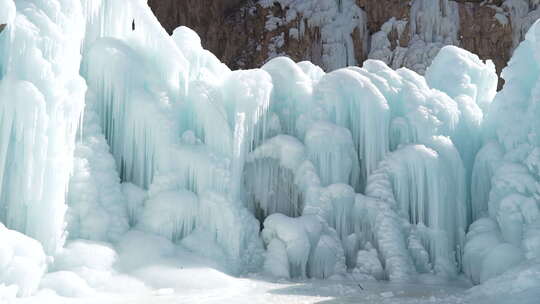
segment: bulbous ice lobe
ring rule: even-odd
[[[3,224],[0,224],[0,236],[2,240],[2,245],[0,245],[0,284],[4,284],[8,286],[12,285],[16,286],[18,296],[29,296],[38,290],[40,280],[47,268],[47,260],[42,246],[39,242],[24,235],[16,231],[7,229]]]
[[[14,3],[13,0],[1,0],[0,3],[0,25],[4,25],[12,23],[15,17],[16,12],[16,8]]]

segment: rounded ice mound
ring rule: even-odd
[[[1,25],[12,23],[15,17],[16,13],[16,8],[14,3],[13,0],[0,0],[0,27],[1,29]]]
[[[88,286],[87,282],[75,273],[70,271],[57,271],[45,275],[41,282],[40,288],[45,288],[50,289],[55,291],[58,295],[66,297],[81,297],[89,295],[95,292]]]
[[[203,50],[200,37],[196,32],[189,28],[185,26],[180,26],[173,31],[172,38],[181,49],[184,53],[187,50],[197,50],[201,51]]]
[[[538,55],[538,49],[540,49],[540,20],[538,20],[529,28],[531,29],[527,32],[525,40],[531,44],[535,51],[534,53],[536,62],[540,62],[540,55]]]
[[[140,223],[140,227],[145,231],[156,233],[173,241],[181,240],[193,230],[195,226],[195,221],[198,214],[199,207],[198,198],[194,193],[186,190],[176,191],[163,192],[148,200],[144,209]]]
[[[507,243],[502,243],[496,247],[491,250],[486,256],[482,263],[482,267],[480,275],[480,282],[485,282],[491,278],[495,277],[516,266],[524,260],[524,256],[522,252],[519,248]]]
[[[267,272],[272,274],[277,277],[305,277],[307,264],[311,248],[310,239],[303,225],[299,220],[277,213],[271,215],[265,219],[262,233],[262,237],[268,248],[264,267]]]
[[[56,270],[67,270],[71,271],[85,268],[103,270],[107,271],[110,270],[117,259],[117,254],[115,250],[107,244],[103,243],[81,240],[77,240],[67,244],[67,246],[55,257],[55,261],[53,267]]]
[[[317,121],[308,129],[304,140],[307,150],[308,157],[318,169],[321,180],[324,185],[329,185],[335,183],[344,183],[353,185],[357,185],[358,174],[360,169],[357,156],[355,152],[353,139],[350,130],[325,121]]]
[[[0,223],[0,285],[14,286],[18,287],[17,296],[31,296],[37,289],[41,279],[46,269],[46,257],[42,246],[39,242],[24,235],[16,231],[7,229],[4,225]]]
[[[316,65],[309,61],[303,61],[296,64],[300,67],[306,75],[307,75],[311,78],[313,82],[318,82],[325,74],[324,70],[320,67]]]
[[[441,49],[426,72],[426,79],[430,87],[441,90],[453,98],[463,94],[470,97],[485,111],[490,103],[491,103],[496,93],[498,79],[493,62],[489,60],[484,62],[476,55],[458,47],[454,46],[446,46]]]

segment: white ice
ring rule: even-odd
[[[364,296],[370,302],[395,303],[433,301],[458,304],[490,292],[491,297],[518,295],[523,301],[534,299],[540,246],[540,157],[538,92],[540,25],[533,26],[503,73],[507,85],[497,94],[494,65],[456,47],[443,47],[423,76],[406,68],[394,70],[381,61],[368,59],[361,67],[343,68],[327,73],[314,64],[276,56],[259,69],[232,71],[202,47],[196,32],[181,26],[169,37],[143,0],[22,1],[0,0],[0,24],[7,24],[0,34],[0,214],[2,241],[0,248],[0,299],[31,295],[22,301],[57,301],[61,299],[124,302],[194,301],[195,297],[207,297],[209,302],[239,301],[251,294],[262,302],[325,300],[350,301]],[[323,57],[333,53],[350,54],[350,32],[366,25],[361,10],[351,1],[321,1],[309,6],[306,1],[282,1],[309,22],[326,22],[337,14],[355,17],[353,24],[334,22],[322,31],[326,46]],[[413,1],[414,32],[438,48],[456,38],[451,2]],[[443,16],[424,13],[442,6],[449,13]],[[464,295],[467,281],[480,285]],[[323,58],[326,68],[340,64]],[[361,293],[358,279],[371,290]],[[521,282],[501,287],[507,279]]]

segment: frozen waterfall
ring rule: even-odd
[[[483,283],[519,264],[540,259],[540,154],[538,97],[540,68],[540,24],[535,24],[503,73],[507,85],[498,94],[495,65],[453,45],[443,48],[423,76],[405,68],[394,70],[379,60],[368,60],[360,67],[343,68],[328,73],[309,62],[296,63],[285,57],[274,58],[259,69],[232,71],[204,48],[196,32],[181,26],[169,37],[143,0],[84,0],[26,1],[0,0],[0,52],[0,234],[7,236],[0,247],[0,284],[17,285],[20,296],[34,293],[53,256],[61,261],[66,252],[86,249],[90,241],[132,246],[139,231],[157,236],[210,259],[231,275],[260,271],[279,278],[328,278],[349,273],[396,281],[408,281],[421,272],[452,278],[463,272],[475,283]],[[103,255],[114,257],[114,250],[101,244]],[[77,240],[63,250],[66,239]]]

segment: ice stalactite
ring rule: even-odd
[[[540,152],[538,134],[538,36],[534,27],[503,74],[508,84],[494,99],[497,79],[492,64],[455,47],[443,47],[424,77],[406,68],[393,70],[381,61],[367,60],[362,67],[350,67],[327,73],[310,62],[296,63],[284,57],[273,58],[260,69],[232,71],[201,46],[200,38],[191,30],[181,26],[169,37],[143,0],[113,1],[89,0],[27,3],[23,1],[0,0],[0,24],[7,24],[0,33],[0,219],[9,229],[16,229],[41,242],[47,254],[53,254],[64,244],[66,219],[69,237],[116,242],[130,227],[160,236],[170,249],[178,245],[217,262],[222,269],[233,274],[262,270],[278,277],[332,278],[350,271],[356,276],[406,281],[416,274],[432,272],[452,278],[461,269],[476,283],[484,282],[517,264],[540,257],[540,213],[539,208]],[[455,16],[452,2],[412,1],[413,33],[438,46],[455,38],[457,28],[449,26]],[[307,14],[302,17],[317,24],[335,13],[363,19],[353,1],[331,2],[324,15],[311,14],[324,7],[298,1],[282,1]],[[40,249],[24,240],[22,247],[34,248],[35,256],[24,250],[16,254],[29,261],[29,281],[0,277],[0,281],[19,284],[22,294],[32,293],[45,268]],[[332,52],[343,53],[350,64],[348,37],[327,41],[322,57]],[[347,33],[365,22],[356,18],[352,28],[334,21],[320,34]],[[57,274],[48,276],[43,285],[47,286],[70,277]],[[78,241],[65,252],[97,247]],[[109,262],[114,260],[114,250],[101,245]],[[139,232],[129,232],[122,246]],[[87,90],[78,72],[87,80]],[[434,16],[422,13],[434,9]],[[476,219],[466,235],[467,226]]]
[[[475,55],[453,46],[449,46],[442,49],[426,72],[426,79],[429,85],[446,93],[456,101],[458,108],[461,113],[459,123],[451,137],[462,158],[466,173],[467,200],[468,212],[467,219],[469,224],[475,219],[477,210],[473,210],[476,200],[471,200],[471,187],[473,171],[476,156],[482,145],[482,131],[483,118],[495,96],[498,82],[495,72],[495,66],[491,61],[483,62]],[[441,78],[443,71],[447,74],[445,78]]]
[[[248,208],[252,210],[259,220],[262,221],[269,215],[275,213],[280,213],[292,217],[296,217],[301,215],[303,208],[303,188],[296,182],[297,174],[301,164],[306,161],[305,146],[295,138],[285,135],[279,135],[268,140],[248,155],[246,167],[244,173],[244,180],[246,192]]]
[[[81,55],[80,51],[85,27],[83,14],[80,3],[63,1],[55,6],[44,3],[17,3],[17,14],[12,1],[2,1],[0,17],[9,25],[0,34],[0,88],[0,118],[1,125],[0,146],[0,219],[9,228],[18,230],[40,241],[48,254],[52,254],[62,246],[65,237],[64,219],[67,208],[65,198],[72,166],[76,132],[84,104],[85,84],[78,72]]]
[[[525,39],[515,51],[508,67],[504,69],[502,75],[505,80],[505,86],[496,96],[484,121],[484,136],[486,143],[476,158],[472,179],[473,214],[476,220],[468,231],[464,255],[465,273],[476,283],[483,283],[507,271],[521,263],[526,264],[537,258],[540,252],[540,223],[538,182],[540,175],[538,170],[539,154],[538,125],[537,121],[538,107],[538,78],[540,74],[538,51],[539,47],[538,34],[540,27],[538,22],[530,28]],[[522,269],[510,274],[514,276],[524,273]]]
[[[130,182],[147,190],[145,203],[131,216],[137,228],[162,235],[176,242],[181,242],[189,235],[194,234],[222,248],[227,260],[227,271],[238,273],[252,268],[259,263],[257,259],[261,245],[258,239],[258,224],[243,205],[241,200],[243,166],[255,142],[263,141],[267,109],[269,105],[272,86],[270,75],[262,70],[232,72],[211,54],[202,48],[198,36],[187,28],[178,28],[170,38],[166,33],[143,1],[128,1],[120,18],[110,19],[111,10],[119,10],[113,3],[89,2],[89,10],[95,10],[94,18],[89,21],[96,41],[88,40],[85,46],[82,70],[89,84],[90,94],[87,102],[92,104],[100,117],[102,127],[124,182]],[[105,24],[112,24],[110,29],[100,28]],[[238,226],[237,230],[231,232],[231,226]],[[165,212],[167,217],[160,216]]]
[[[390,154],[388,158],[382,162],[381,166],[372,176],[369,181],[366,194],[384,200],[406,218],[408,222],[414,226],[418,226],[417,234],[427,252],[436,271],[443,274],[456,274],[456,269],[454,265],[459,254],[455,255],[455,250],[462,247],[462,239],[465,232],[465,209],[463,198],[459,199],[459,193],[465,194],[464,189],[454,188],[460,185],[456,181],[454,176],[445,176],[441,173],[451,169],[454,163],[445,164],[444,156],[434,150],[422,145],[414,145],[405,147]],[[394,225],[399,226],[398,222]]]
[[[411,257],[408,253],[405,238],[406,232],[404,228],[407,222],[402,218],[398,214],[387,200],[382,200],[360,194],[358,194],[355,200],[355,234],[361,247],[365,248],[367,243],[373,244],[379,255],[384,271],[384,278],[394,281],[405,281],[415,274],[416,270]],[[390,185],[382,185],[381,191],[385,193]],[[373,189],[371,195],[376,194],[376,189]]]
[[[502,147],[496,142],[489,142],[491,143],[486,143],[478,153],[475,160],[471,180],[471,202],[472,220],[475,221],[482,217],[488,216],[488,205],[491,187],[491,180],[495,172],[495,166],[497,162],[502,160],[503,156]]]
[[[207,192],[200,196],[200,205],[197,229],[206,233],[202,234],[220,246],[227,255],[226,260],[224,264],[229,271],[234,274],[238,274],[249,271],[255,271],[259,270],[263,257],[263,249],[261,240],[259,236],[259,224],[253,215],[247,209],[242,207],[240,201],[234,202],[222,194],[214,192]]]
[[[345,273],[345,257],[342,245],[335,231],[327,226],[325,222],[316,216],[307,215],[296,218],[292,218],[279,214],[273,214],[265,219],[262,238],[269,249],[266,256],[264,266],[265,271],[277,277],[306,277],[327,278],[335,274]]]
[[[494,74],[489,63],[485,64],[473,56],[450,47],[443,50],[438,62],[455,58],[459,64],[451,71],[470,73],[472,82],[465,86],[466,79],[457,77],[451,81],[464,88],[460,95],[448,95],[429,86],[436,85],[438,80],[432,76],[429,82],[423,77],[407,69],[392,70],[382,63],[371,60],[366,61],[363,68],[349,68],[318,76],[311,81],[289,60],[280,57],[270,61],[265,67],[270,73],[274,82],[274,91],[269,110],[276,111],[280,123],[288,134],[300,138],[295,151],[305,150],[292,155],[304,155],[310,161],[292,167],[284,165],[282,151],[291,146],[282,140],[273,139],[255,151],[257,163],[251,162],[244,178],[251,179],[262,174],[261,185],[249,180],[250,205],[276,203],[272,195],[256,195],[255,188],[281,189],[294,178],[296,189],[302,192],[303,216],[314,215],[327,224],[331,231],[335,231],[347,256],[347,267],[355,267],[357,250],[367,248],[373,244],[384,268],[384,277],[394,280],[406,280],[416,272],[434,271],[442,275],[453,276],[461,269],[461,258],[467,226],[471,221],[467,198],[466,176],[470,175],[477,148],[468,149],[467,129],[476,133],[474,140],[478,146],[479,129],[483,112],[479,105],[487,107],[493,97],[492,86]],[[284,194],[279,203],[287,215],[297,216],[289,210],[298,204],[297,195],[283,190]],[[314,168],[311,174],[318,177],[305,184],[301,168]],[[279,69],[283,65],[295,81],[289,83]],[[361,195],[355,200],[354,190],[362,192],[366,184],[366,196]],[[276,241],[271,246],[278,253],[282,243]],[[320,276],[326,269],[322,266],[315,271]],[[284,172],[288,172],[286,179],[278,178]],[[431,73],[441,67],[436,64]],[[461,158],[467,158],[466,168]]]
[[[388,139],[389,107],[386,100],[369,78],[351,70],[343,69],[327,74],[317,84],[314,94],[314,99],[319,102],[329,116],[328,119],[339,126],[344,127],[350,130],[360,164],[360,177],[358,182],[351,184],[359,191],[363,191],[367,177],[376,167],[378,163],[388,151]]]
[[[97,241],[116,241],[129,229],[129,219],[127,211],[128,201],[122,190],[114,159],[109,151],[109,147],[102,133],[99,120],[91,105],[86,106],[83,124],[79,130],[78,138],[76,147],[73,172],[70,181],[67,202],[69,207],[67,216],[69,239],[75,239],[82,238]],[[93,97],[87,95],[87,99]]]
[[[300,65],[285,57],[279,57],[269,61],[264,66],[260,67],[271,75],[274,86],[271,101],[270,110],[278,116],[280,124],[281,130],[284,134],[301,137],[305,131],[297,122],[301,115],[305,115],[309,111],[311,98],[313,93],[313,85],[315,81],[306,74],[302,69]],[[324,74],[323,70],[319,71]]]
[[[359,164],[357,155],[355,151],[350,131],[347,129],[328,122],[321,121],[314,123],[308,130],[304,140],[307,151],[308,159],[310,159],[318,170],[319,176],[323,185],[329,185],[335,183],[341,183],[350,184],[357,187],[359,176]]]
[[[265,135],[262,131],[262,138],[256,138],[260,133],[258,128],[264,129],[266,116],[270,103],[270,98],[273,86],[271,76],[263,70],[251,70],[249,71],[239,71],[231,73],[229,78],[225,80],[223,90],[223,96],[225,103],[225,109],[234,133],[233,150],[231,162],[231,182],[230,197],[232,201],[239,201],[241,193],[243,170],[248,153],[254,149],[253,145],[257,142],[263,141]]]

